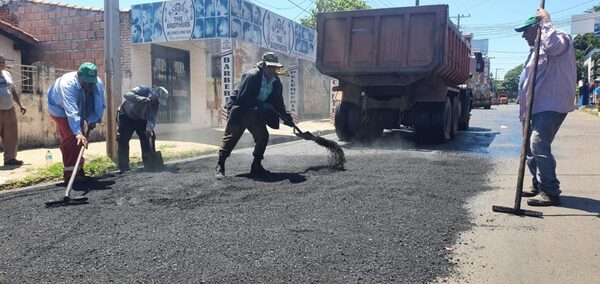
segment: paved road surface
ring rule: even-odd
[[[252,150],[239,150],[227,162],[227,180],[217,181],[212,178],[215,156],[181,164],[162,174],[136,173],[101,180],[96,183],[79,186],[76,193],[88,196],[91,204],[51,209],[42,207],[45,201],[59,197],[63,188],[53,186],[38,190],[0,195],[0,246],[2,250],[0,261],[0,279],[17,282],[241,282],[324,282],[328,283],[369,282],[425,282],[451,277],[456,257],[450,250],[474,224],[467,208],[469,198],[493,189],[492,177],[496,159],[518,155],[509,137],[503,138],[502,128],[483,118],[492,115],[507,115],[498,111],[476,110],[472,122],[472,128],[459,136],[457,140],[441,146],[417,147],[412,141],[412,134],[405,131],[390,132],[373,145],[343,144],[348,161],[345,172],[327,169],[326,152],[314,143],[303,141],[269,146],[264,166],[276,173],[267,180],[257,180],[248,177]]]

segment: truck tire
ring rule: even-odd
[[[419,144],[426,144],[430,143],[431,138],[430,137],[430,124],[431,126],[430,119],[431,115],[430,106],[425,103],[419,103],[414,106],[411,112],[413,117],[413,127],[415,135],[416,141]]]
[[[471,97],[467,90],[461,90],[460,96],[461,112],[458,125],[458,130],[460,131],[464,131],[468,130],[469,126],[470,118],[470,114],[472,107],[471,101]]]
[[[334,123],[336,134],[340,141],[350,141],[352,138],[352,134],[349,127],[349,112],[351,108],[351,103],[345,102],[342,101],[336,105],[335,112],[335,118]]]
[[[381,136],[383,132],[383,128],[379,122],[376,111],[372,110],[367,110],[367,119],[363,120],[362,112],[361,107],[353,104],[350,104],[348,116],[348,122],[349,128],[351,135],[351,139],[367,143],[371,142]]]
[[[458,132],[459,126],[460,106],[460,102],[458,96],[453,96],[450,98],[451,104],[451,117],[452,115],[451,124],[451,130],[450,134],[452,141],[456,136]]]
[[[431,129],[433,138],[432,143],[443,143],[449,141],[451,137],[452,112],[450,98],[446,96],[446,101],[441,103],[432,103],[433,107],[432,108],[433,111],[431,117]]]

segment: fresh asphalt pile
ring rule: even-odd
[[[424,282],[450,274],[452,255],[443,247],[452,245],[460,233],[470,226],[469,214],[463,206],[468,198],[486,189],[486,177],[490,164],[482,155],[464,151],[417,149],[403,138],[390,135],[372,146],[343,145],[347,161],[344,172],[330,168],[322,149],[316,149],[310,140],[269,146],[263,165],[274,174],[261,180],[248,176],[252,157],[251,150],[235,151],[228,161],[225,180],[214,180],[211,172],[217,158],[211,157],[180,164],[168,171],[156,174],[139,172],[103,179],[95,183],[75,186],[74,196],[85,194],[90,204],[46,209],[43,202],[59,197],[64,188],[52,186],[42,189],[0,195],[0,248],[0,281],[23,283],[56,282],[218,282],[323,282],[327,283],[370,282]]]

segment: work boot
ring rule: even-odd
[[[18,166],[23,165],[23,161],[15,159],[15,158],[8,160],[4,162],[4,166]]]
[[[271,174],[271,172],[265,169],[264,168],[261,164],[260,160],[256,161],[256,159],[252,164],[250,174],[253,176],[266,176]]]
[[[225,170],[224,161],[219,161],[216,166],[215,169],[214,177],[217,179],[223,179],[225,176]]]
[[[523,189],[521,196],[524,197],[533,197],[539,194],[540,192],[541,191],[533,186],[531,186],[527,189]]]
[[[541,192],[541,193],[527,201],[527,204],[531,206],[557,206],[561,204],[560,197],[559,195],[553,196],[549,195],[544,192]]]

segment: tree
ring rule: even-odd
[[[502,88],[504,88],[510,95],[510,97],[516,97],[518,90],[520,74],[521,74],[523,69],[523,65],[521,64],[510,70],[505,74],[503,83],[502,84]]]
[[[597,6],[594,6],[591,8],[585,11],[587,13],[595,13],[600,12],[600,5],[595,5]]]
[[[588,76],[587,71],[587,67],[583,65],[586,53],[594,48],[600,48],[600,40],[595,37],[593,33],[589,33],[585,34],[581,34],[574,37],[573,43],[576,51],[577,67],[577,79],[586,81]],[[587,13],[596,13],[600,12],[600,5],[597,5],[585,11]],[[593,77],[597,77],[600,70],[595,70],[595,74],[589,74]]]
[[[323,12],[348,11],[367,9],[371,8],[365,1],[359,0],[315,0],[315,7],[312,8],[310,12],[311,14],[305,17],[300,19],[300,23],[303,25],[316,30],[316,14]]]

